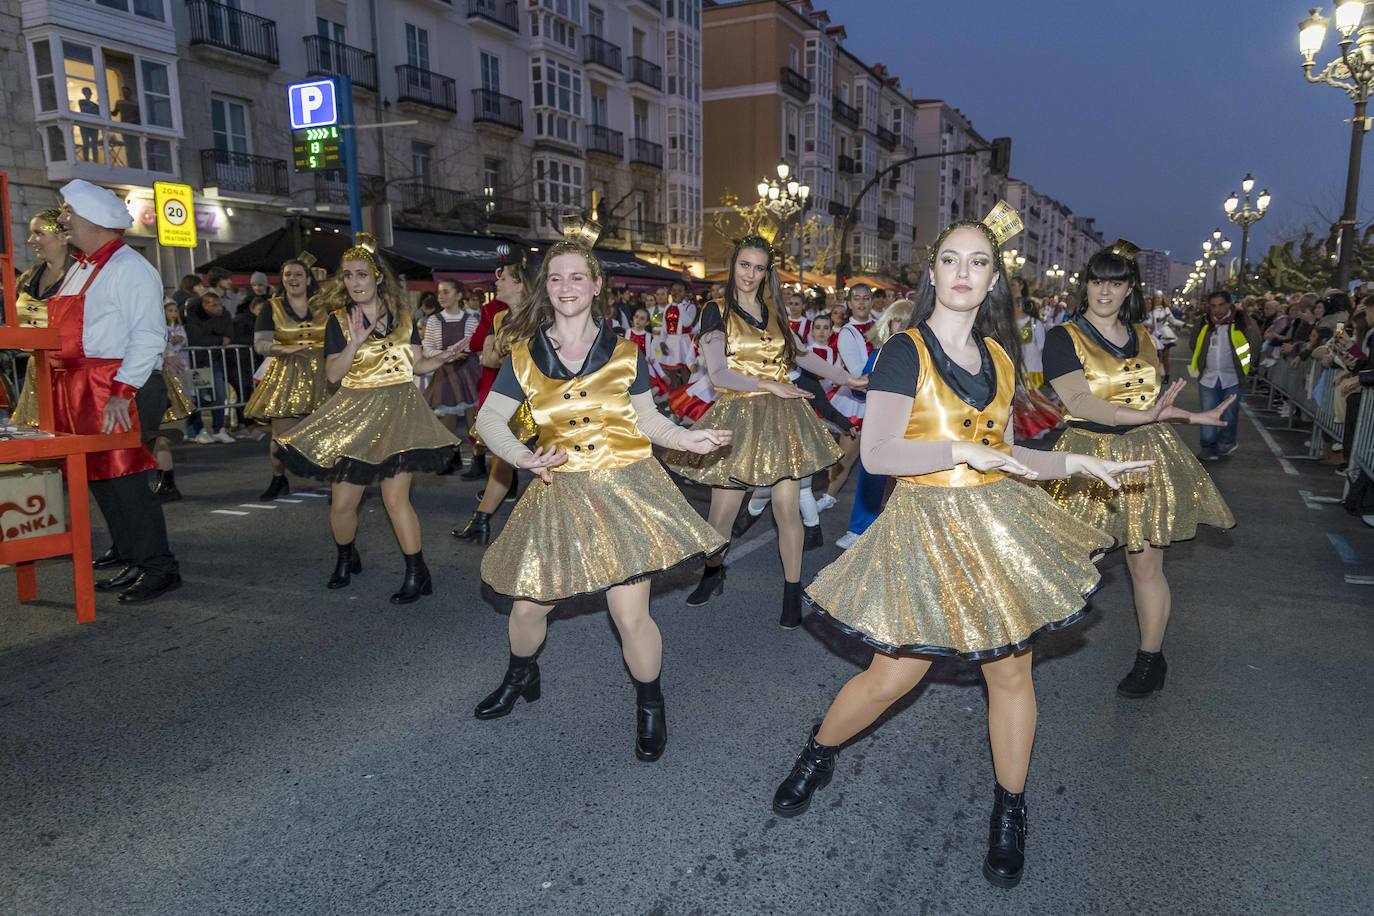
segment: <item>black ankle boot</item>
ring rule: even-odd
[[[1023,875],[1027,814],[1023,793],[1010,793],[998,783],[995,788],[994,804],[990,822],[989,847],[983,865],[983,873],[986,879],[995,886],[1006,888],[1016,887]]]
[[[337,545],[337,557],[335,569],[327,584],[328,589],[337,589],[349,586],[352,576],[358,574],[362,571],[360,556],[354,546],[354,542],[344,545]]]
[[[432,591],[432,580],[420,550],[413,554],[403,554],[406,568],[402,585],[399,591],[390,596],[390,604],[403,604],[415,602],[422,595],[430,595]]]
[[[705,565],[701,580],[698,585],[690,594],[686,600],[688,606],[694,607],[706,604],[712,596],[723,594],[725,579],[725,566],[722,564],[717,566]]]
[[[154,492],[162,502],[180,501],[183,497],[176,485],[173,470],[163,471],[159,470]]]
[[[747,501],[741,509],[732,525],[731,534],[732,540],[742,537],[761,517],[763,513],[761,512],[757,515],[751,514]]]
[[[280,496],[288,494],[290,491],[288,478],[284,475],[273,475],[269,486],[259,497],[259,501],[270,501],[274,500]]]
[[[812,730],[810,739],[788,775],[776,790],[773,800],[773,811],[781,817],[792,817],[805,813],[815,792],[829,784],[834,774],[839,747],[819,744],[815,738],[820,726]]]
[[[812,550],[824,546],[825,541],[822,529],[819,523],[812,526],[804,526],[803,550]]]
[[[540,672],[534,656],[524,657],[511,654],[506,674],[500,686],[477,705],[474,711],[475,718],[485,720],[503,717],[511,712],[517,699],[523,697],[528,704],[537,701],[541,695]]]
[[[639,760],[647,762],[657,761],[662,755],[668,738],[664,704],[659,677],[650,682],[635,681],[637,700],[635,755]]]
[[[460,479],[467,480],[472,480],[485,479],[487,475],[488,471],[485,458],[485,452],[480,454],[475,454],[467,469],[460,474]]]
[[[802,587],[800,582],[785,582],[782,609],[779,621],[780,626],[786,629],[796,629],[801,625],[802,619],[801,607],[802,595]]]
[[[1167,664],[1162,652],[1152,652],[1137,651],[1134,666],[1125,678],[1118,683],[1117,691],[1120,696],[1133,699],[1143,698],[1162,690],[1167,672]]]
[[[476,511],[466,526],[461,529],[455,529],[451,532],[454,537],[462,541],[475,542],[485,546],[491,539],[490,521],[491,513]]]

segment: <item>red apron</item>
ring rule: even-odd
[[[85,294],[102,267],[96,267],[77,295],[55,295],[48,300],[48,326],[59,331],[59,348],[52,356],[53,401],[55,429],[58,433],[102,435],[103,413],[111,394],[115,376],[123,359],[93,358],[85,356],[83,340]],[[142,447],[90,453],[87,459],[88,479],[103,480],[149,471],[157,466],[151,453]],[[131,404],[131,416],[134,431],[139,430],[139,419]]]

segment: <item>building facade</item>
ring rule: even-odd
[[[676,267],[700,269],[700,0],[354,0],[308,0],[287,4],[256,0],[23,0],[15,35],[5,35],[11,73],[28,74],[24,91],[8,93],[10,123],[36,126],[0,140],[18,192],[12,198],[16,228],[37,208],[54,202],[59,184],[78,176],[125,191],[136,222],[129,241],[149,255],[169,281],[197,264],[279,227],[287,214],[346,218],[348,194],[342,171],[295,171],[285,87],[303,79],[347,75],[352,83],[363,204],[385,221],[431,228],[496,232],[534,239],[557,238],[563,213],[595,211],[606,227],[605,243]],[[194,253],[155,246],[150,184],[161,178],[194,186],[201,243]]]
[[[703,107],[706,137],[714,138],[703,153],[706,214],[729,213],[726,197],[732,195],[746,208],[756,202],[758,181],[775,175],[781,161],[811,190],[805,219],[819,228],[808,236],[802,261],[807,271],[834,269],[844,222],[854,211],[849,241],[852,271],[892,271],[910,262],[914,213],[910,166],[863,191],[884,167],[915,154],[913,104],[882,65],[869,65],[844,47],[845,30],[807,0],[742,0],[708,4],[704,12],[703,37],[711,65],[704,73]],[[709,229],[703,245],[710,268],[723,268],[730,240]],[[794,258],[797,250],[795,222],[786,248]]]

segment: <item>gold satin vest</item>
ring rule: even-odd
[[[25,292],[19,292],[16,302],[19,326],[26,328],[46,328],[48,324],[48,305],[46,300],[36,298]]]
[[[537,446],[545,448],[566,449],[568,461],[550,471],[578,472],[624,467],[652,455],[652,444],[636,425],[636,413],[630,401],[630,389],[636,377],[639,351],[630,341],[618,337],[612,356],[605,365],[586,376],[566,380],[549,378],[538,369],[529,351],[529,340],[517,342],[510,355],[513,370],[524,393],[538,431]]]
[[[414,356],[411,343],[413,324],[411,316],[403,310],[398,317],[394,328],[382,339],[370,333],[357,350],[350,368],[340,383],[341,387],[355,389],[373,389],[398,384],[413,384],[414,372]],[[346,340],[350,335],[345,309],[337,312]]]
[[[282,346],[303,346],[323,349],[327,317],[318,317],[313,313],[303,321],[297,320],[285,299],[275,297],[269,301],[274,321],[273,343]]]
[[[1136,409],[1147,409],[1155,403],[1160,392],[1160,384],[1163,373],[1153,339],[1144,324],[1133,324],[1132,331],[1137,340],[1137,356],[1123,358],[1106,351],[1085,331],[1071,321],[1064,325],[1069,334],[1093,396],[1111,403]],[[1070,421],[1084,422],[1079,418],[1069,416]]]
[[[907,428],[903,436],[909,440],[958,441],[978,443],[1009,454],[1005,434],[1010,418],[1015,385],[1014,368],[1011,359],[996,341],[989,337],[984,340],[995,370],[995,391],[991,402],[981,410],[965,402],[944,380],[936,369],[934,359],[918,328],[903,332],[914,342],[920,363],[919,376]],[[903,475],[898,479],[921,485],[955,487],[977,486],[999,480],[1007,475],[1001,471],[980,472],[964,463],[950,469],[922,475]]]
[[[728,368],[743,375],[762,380],[786,381],[791,367],[784,361],[785,333],[790,333],[790,329],[780,323],[779,310],[769,305],[766,326],[762,329],[757,328],[722,300],[715,300],[724,318],[725,346]]]

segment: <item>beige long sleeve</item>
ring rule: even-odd
[[[1121,411],[1138,414],[1142,412],[1106,401],[1093,395],[1083,371],[1069,372],[1050,380],[1052,387],[1071,415],[1077,419],[1108,426],[1124,425]]]
[[[681,437],[686,430],[661,414],[656,407],[651,393],[647,391],[631,396],[631,403],[636,413],[636,425],[652,443],[669,450],[679,450]]]
[[[509,427],[509,422],[519,408],[521,402],[492,390],[480,409],[475,422],[476,433],[489,450],[501,460],[514,467],[520,467],[523,460],[533,453],[517,440]]]

